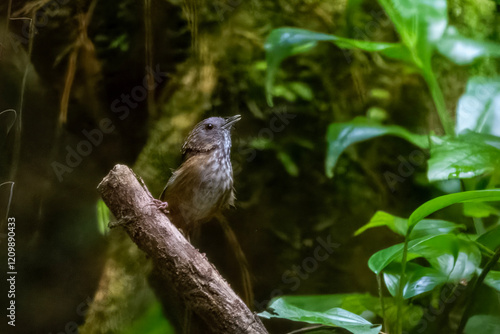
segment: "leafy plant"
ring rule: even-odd
[[[421,1],[403,0],[378,0],[401,37],[399,43],[384,43],[358,40],[295,28],[280,28],[272,31],[265,44],[267,65],[266,89],[268,103],[272,105],[274,80],[280,64],[285,58],[309,51],[322,41],[334,43],[339,47],[379,53],[383,56],[405,63],[422,76],[427,85],[445,134],[441,136],[415,134],[398,125],[386,125],[365,117],[358,117],[348,122],[330,124],[326,136],[328,144],[325,162],[326,175],[332,178],[339,157],[346,148],[353,144],[384,135],[396,136],[406,140],[423,150],[430,150],[427,175],[429,182],[460,179],[464,191],[438,197],[422,204],[406,219],[383,212],[377,212],[368,223],[357,231],[355,236],[371,228],[384,226],[403,237],[405,242],[381,250],[371,256],[367,265],[378,277],[381,291],[383,281],[391,297],[381,297],[378,305],[364,303],[366,295],[351,295],[351,300],[357,298],[363,307],[350,310],[344,307],[337,296],[310,296],[282,297],[272,301],[267,312],[260,313],[263,318],[278,317],[311,323],[342,327],[354,333],[377,333],[381,328],[358,316],[367,310],[383,318],[387,332],[398,333],[412,328],[403,325],[410,315],[423,315],[418,305],[426,304],[425,299],[449,286],[453,287],[452,292],[461,289],[468,289],[466,304],[461,310],[461,319],[456,332],[476,333],[481,326],[481,321],[488,321],[489,332],[500,331],[500,317],[486,312],[472,315],[472,306],[478,291],[485,287],[500,293],[500,272],[494,270],[500,255],[500,227],[497,222],[487,229],[480,219],[492,215],[498,215],[499,211],[489,202],[500,201],[500,189],[493,189],[499,184],[500,154],[500,78],[473,77],[469,79],[466,90],[458,103],[455,123],[446,109],[444,97],[432,66],[432,56],[437,52],[459,66],[471,64],[480,57],[500,57],[500,44],[463,37],[448,21],[446,0]],[[444,208],[462,202],[465,215],[473,218],[477,232],[471,234],[462,223],[426,218]],[[322,302],[323,308],[317,309],[321,297],[330,300],[332,304]]]

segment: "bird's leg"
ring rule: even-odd
[[[166,202],[164,202],[158,199],[153,198],[151,203],[149,204],[156,206],[159,210],[165,214],[168,214],[169,212],[168,207],[168,203]]]

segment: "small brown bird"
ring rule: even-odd
[[[180,167],[174,172],[160,196],[160,201],[167,202],[162,204],[164,209],[168,206],[168,216],[172,223],[182,230],[188,239],[196,239],[200,225],[216,217],[224,232],[230,246],[239,264],[244,292],[244,298],[249,306],[253,301],[253,295],[248,262],[233,231],[221,213],[225,208],[234,205],[233,172],[230,156],[231,146],[231,132],[233,125],[241,119],[240,115],[229,117],[210,117],[198,123],[188,136],[182,147],[183,161]]]
[[[215,217],[224,209],[234,204],[233,171],[230,158],[231,142],[231,130],[234,124],[241,119],[240,115],[225,118],[219,117],[210,117],[198,123],[188,136],[182,148],[183,161],[180,167],[174,172],[160,196],[160,200],[168,203],[169,219],[189,237],[195,233],[200,225]]]

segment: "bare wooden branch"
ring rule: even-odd
[[[212,333],[268,333],[256,314],[251,312],[209,261],[192,246],[169,220],[153,203],[153,198],[144,185],[140,183],[131,169],[123,165],[116,165],[98,186],[98,190],[106,204],[125,229],[132,240],[145,252],[152,258],[159,272],[166,280],[171,282],[174,288],[190,308],[194,312],[204,321]]]

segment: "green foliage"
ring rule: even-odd
[[[329,125],[327,135],[328,148],[327,155],[325,162],[326,173],[329,178],[334,176],[333,170],[337,162],[339,157],[344,150],[352,144],[384,135],[393,135],[407,140],[417,146],[423,148],[428,147],[428,140],[426,136],[414,134],[402,127],[394,125],[386,126],[363,117],[359,117],[349,122],[343,123],[333,123]]]
[[[472,191],[450,194],[433,199],[423,204],[413,212],[409,219],[408,224],[409,230],[425,217],[441,209],[454,204],[466,202],[475,202],[496,201],[500,201],[500,189],[493,189],[489,190],[484,190]]]
[[[448,26],[447,5],[445,0],[431,1],[418,1],[402,0],[396,1],[380,0],[381,4],[393,22],[401,38],[401,43],[385,43],[357,40],[295,28],[277,28],[270,33],[265,44],[267,65],[266,88],[268,104],[272,106],[273,85],[278,68],[282,61],[288,57],[309,51],[316,46],[319,41],[329,41],[342,48],[355,49],[371,52],[378,52],[387,57],[401,60],[417,69],[426,80],[437,111],[446,133],[453,138],[455,132],[450,115],[446,111],[444,98],[432,68],[431,60],[434,50],[438,49],[440,53],[457,64],[468,64],[481,57],[500,56],[500,44],[469,39],[459,35],[454,27]],[[457,111],[457,130],[462,131],[472,116],[476,118],[476,127],[486,126],[495,130],[495,123],[489,122],[494,115],[492,99],[496,96],[500,79],[478,79],[472,79]],[[356,135],[361,139],[345,143],[345,134],[337,123],[330,124],[327,140],[329,148],[327,153],[326,170],[329,177],[333,176],[333,169],[341,152],[350,144],[363,140],[389,134],[394,135],[394,126],[389,125],[387,130],[373,134],[372,129],[364,124],[357,124],[360,132]],[[427,147],[419,139],[417,144],[413,139],[414,135],[403,129],[395,132],[407,132],[404,136],[397,134],[420,147]],[[471,94],[483,108],[473,105],[471,112],[469,103]],[[473,94],[479,90],[489,92],[478,96]],[[280,96],[284,96],[283,92],[278,91]],[[350,128],[355,128],[356,124],[352,124]],[[290,94],[287,99],[294,99]],[[385,126],[380,124],[379,129]]]
[[[500,332],[500,317],[496,316],[484,315],[475,315],[470,319],[465,328],[465,334],[488,333],[496,333]]]
[[[266,83],[267,100],[269,105],[273,107],[272,94],[271,94],[275,76],[280,64],[284,59],[293,55],[303,53],[308,51],[315,47],[319,41],[329,41],[343,48],[355,48],[373,52],[380,52],[387,56],[399,59],[404,58],[404,51],[398,43],[381,43],[364,41],[351,39],[328,34],[318,33],[303,29],[293,28],[279,28],[272,31],[269,35],[264,46],[266,51],[267,70]]]
[[[481,41],[464,37],[459,33],[455,27],[449,26],[445,32],[437,45],[438,51],[456,64],[463,65],[470,64],[480,57],[491,56],[496,57],[500,56],[500,44],[487,41]]]
[[[455,125],[447,107],[432,64],[433,55],[437,52],[456,65],[468,65],[483,57],[500,57],[500,44],[465,37],[453,26],[449,25],[447,1],[378,0],[391,20],[400,38],[400,43],[386,43],[358,40],[295,28],[280,28],[272,31],[265,44],[267,65],[266,91],[268,103],[272,106],[272,96],[278,96],[272,88],[281,62],[288,57],[309,51],[321,41],[328,41],[342,48],[374,52],[403,63],[421,75],[426,82],[446,136],[424,135],[416,134],[401,126],[384,124],[365,117],[358,117],[348,122],[330,124],[326,135],[327,147],[325,162],[326,176],[332,177],[340,155],[351,145],[385,135],[397,136],[424,150],[430,149],[427,176],[429,182],[461,179],[465,191],[437,197],[422,204],[406,219],[379,210],[367,224],[356,231],[355,236],[369,229],[384,226],[404,238],[404,242],[383,249],[370,256],[368,267],[382,279],[392,298],[381,298],[379,313],[372,305],[364,304],[361,309],[351,310],[342,303],[344,296],[284,297],[272,301],[269,311],[260,315],[266,317],[279,317],[288,319],[343,327],[355,333],[369,331],[372,327],[352,328],[344,321],[349,319],[358,326],[369,326],[347,311],[359,314],[368,310],[384,318],[389,332],[402,332],[408,308],[425,303],[428,296],[440,293],[445,285],[460,286],[464,282],[472,282],[467,303],[471,305],[481,284],[500,292],[500,271],[494,270],[500,249],[500,227],[497,222],[486,228],[480,218],[500,214],[492,202],[500,201],[500,189],[495,189],[500,179],[500,117],[498,112],[500,104],[500,78],[470,77],[466,90],[458,102]],[[478,309],[485,314],[471,316],[469,305],[461,313],[466,333],[485,332],[480,322],[488,322],[492,333],[500,329],[500,317],[489,314],[487,308]],[[467,226],[451,221],[426,218],[444,208],[462,202],[465,216],[474,218],[476,233],[463,233]],[[355,11],[360,5],[359,1],[349,2],[349,11]],[[477,279],[478,275],[484,275],[484,281]]]
[[[489,232],[487,236],[480,236],[477,243],[465,235],[457,235],[449,233],[441,234],[438,228],[435,233],[416,239],[411,240],[412,232],[423,220],[427,216],[450,205],[466,202],[473,202],[496,201],[500,200],[500,189],[473,191],[445,195],[426,202],[414,211],[404,226],[404,221],[400,218],[378,214],[364,229],[376,226],[392,226],[392,229],[401,234],[406,230],[405,242],[382,250],[374,254],[369,261],[369,267],[374,273],[379,274],[383,272],[385,283],[389,291],[400,303],[402,309],[402,300],[414,297],[435,289],[446,283],[458,284],[462,280],[471,280],[474,275],[481,270],[481,249],[478,244],[480,240],[490,242],[495,239],[497,231]],[[498,290],[496,282],[497,272],[490,272],[484,283]],[[416,263],[406,261],[417,259],[421,257],[425,258],[430,266],[424,267]],[[498,247],[495,240],[491,246]]]
[[[460,133],[467,129],[479,133],[495,135],[500,135],[500,116],[494,111],[498,109],[500,102],[499,98],[500,90],[500,77],[491,78],[477,77],[471,77],[467,84],[466,90],[459,100],[456,113],[457,122],[456,123],[456,132]],[[500,46],[497,46],[497,49],[500,53]]]
[[[381,325],[374,325],[362,317],[341,308],[335,307],[327,310],[317,311],[310,310],[310,308],[317,307],[314,298],[307,297],[303,298],[299,297],[291,300],[288,298],[278,298],[272,301],[268,307],[269,311],[265,311],[259,314],[263,318],[271,318],[275,317],[315,324],[320,324],[345,328],[355,334],[378,334],[381,328]],[[297,301],[300,306],[295,305]]]
[[[130,328],[128,328],[124,334],[133,334],[137,333],[152,334],[175,334],[175,330],[173,326],[166,320],[162,312],[162,307],[159,302],[155,302],[150,305],[148,309],[144,312],[142,316],[135,321]]]
[[[429,181],[433,181],[446,180],[456,178],[465,179],[487,174],[498,173],[500,165],[500,138],[494,136],[472,132],[467,132],[454,138],[444,137],[434,137],[431,146],[431,157],[428,162],[428,177]]]
[[[500,226],[496,226],[496,227],[481,235],[477,240],[477,242],[490,249],[491,253],[492,252],[499,247],[500,247]]]
[[[98,228],[99,232],[103,235],[106,235],[108,231],[108,223],[110,222],[111,212],[102,199],[99,199],[97,203],[97,220]]]
[[[460,229],[465,229],[464,225],[454,223],[442,220],[427,219],[423,219],[415,225],[410,235],[410,239],[415,239],[429,235],[436,235],[450,233]],[[358,235],[371,228],[385,226],[392,230],[394,232],[403,236],[407,235],[408,223],[408,219],[397,217],[382,211],[377,211],[368,223],[356,231],[354,235]]]
[[[434,268],[421,266],[415,263],[408,263],[406,269],[407,277],[407,281],[403,289],[403,298],[408,299],[432,290],[446,283],[447,279],[446,275]],[[401,277],[401,263],[393,263],[386,267],[383,273],[385,283],[387,288],[392,296],[396,296],[397,294],[399,284]]]

